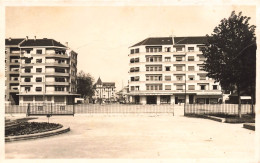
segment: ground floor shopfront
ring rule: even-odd
[[[187,94],[185,99],[185,97],[186,96],[181,94],[171,95],[154,95],[150,94],[152,95],[130,95],[130,103],[141,104],[176,104],[185,103],[185,100],[187,104],[213,104],[222,103],[222,95],[201,95],[191,94]]]
[[[19,105],[22,105],[28,103],[57,103],[61,104],[72,105],[74,103],[76,95],[25,95],[21,96],[20,94],[19,101]]]

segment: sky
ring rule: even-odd
[[[82,70],[87,73],[90,73],[94,78],[96,82],[99,76],[103,82],[116,82],[117,92],[128,83],[129,60],[128,55],[130,46],[149,37],[185,36],[204,36],[212,33],[214,28],[219,24],[221,19],[228,18],[233,10],[237,12],[242,11],[243,15],[251,17],[250,24],[256,26],[256,9],[254,6],[214,5],[207,5],[203,6],[91,6],[77,7],[73,6],[69,7],[55,6],[57,7],[28,7],[24,6],[16,7],[5,7],[5,38],[24,38],[27,36],[32,39],[35,35],[38,38],[51,38],[63,43],[68,42],[70,48],[78,53],[78,72]]]

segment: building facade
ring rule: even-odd
[[[52,39],[42,38],[44,39],[28,39],[28,37],[21,42],[20,42],[18,46],[19,52],[19,59],[17,64],[19,65],[18,90],[17,95],[19,95],[19,104],[28,103],[40,103],[44,102],[49,103],[57,103],[72,104],[74,100],[75,96],[77,96],[76,91],[77,58],[77,53],[71,50],[66,46]]]
[[[25,39],[16,39],[8,38],[10,39],[5,39],[5,101],[10,103],[11,104],[19,104],[19,95],[18,97],[19,89],[19,81],[20,73],[19,75],[20,69],[20,51],[19,44]]]
[[[151,104],[176,104],[185,102],[190,104],[197,103],[218,103],[222,97],[222,93],[220,85],[210,78],[205,75],[208,73],[203,70],[204,56],[202,55],[202,51],[207,41],[207,37],[158,37],[156,38],[148,38],[134,45],[129,48],[130,52],[129,57],[130,62],[129,65],[129,88],[130,102],[134,103]]]
[[[107,103],[111,102],[115,102],[116,100],[116,96],[115,92],[116,92],[115,82],[102,82],[100,78],[100,76],[97,81],[94,85],[94,94],[93,99],[97,102],[107,102]]]

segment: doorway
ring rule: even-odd
[[[157,97],[155,96],[147,96],[147,104],[157,104]]]

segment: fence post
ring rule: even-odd
[[[75,108],[74,104],[75,106],[74,101],[72,105],[73,105],[73,118],[74,116],[75,112]]]
[[[30,103],[28,103],[27,112],[27,116],[30,116]]]

